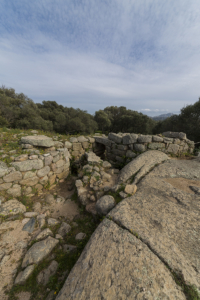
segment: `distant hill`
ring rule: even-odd
[[[166,114],[162,114],[158,116],[152,117],[151,118],[156,121],[162,121],[166,119],[167,118],[171,117],[171,116],[175,114],[171,113],[168,113]]]

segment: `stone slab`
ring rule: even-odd
[[[128,231],[121,228],[112,221],[105,219],[93,234],[67,279],[63,287],[55,300],[99,300],[104,299],[109,300],[124,299],[128,300],[137,299],[162,299],[179,300],[186,299],[184,295],[177,286],[170,273],[170,272],[154,253],[141,241]]]
[[[50,147],[54,146],[54,141],[50,138],[46,136],[42,135],[39,135],[35,136],[26,136],[21,138],[21,142],[24,144],[29,144],[35,146],[46,147]]]

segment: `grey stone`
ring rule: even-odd
[[[42,168],[43,166],[43,161],[39,159],[37,160],[28,160],[20,162],[14,162],[10,164],[13,166],[18,170],[22,172],[27,171],[31,171],[33,169],[38,170]]]
[[[12,185],[12,183],[2,183],[4,184],[0,184],[0,191],[6,190],[10,188]]]
[[[54,259],[49,266],[47,266],[49,267],[43,270],[38,274],[37,279],[38,284],[42,284],[42,285],[46,286],[49,281],[50,276],[53,276],[56,272],[58,268],[58,264]]]
[[[63,247],[63,251],[66,253],[73,253],[77,251],[77,247],[72,245],[66,244],[64,244]]]
[[[81,143],[76,142],[78,143],[73,143],[72,147],[74,151],[78,151],[82,149],[82,147]]]
[[[36,212],[25,212],[24,215],[24,217],[29,218],[35,217],[39,214]]]
[[[150,143],[148,146],[148,149],[154,150],[163,149],[165,148],[165,143],[160,143],[152,142],[154,143]]]
[[[22,264],[22,268],[26,267],[27,265],[35,263],[36,264],[37,264],[49,254],[55,247],[59,242],[59,241],[51,237],[49,237],[39,242],[36,242],[27,252],[23,260]]]
[[[41,240],[49,236],[52,236],[53,238],[53,233],[52,232],[49,228],[45,228],[44,230],[39,233],[36,237],[36,240]]]
[[[55,297],[55,292],[54,291],[50,291],[46,299],[44,300],[54,300],[56,296]]]
[[[134,179],[134,184],[136,184],[139,179],[143,176],[148,173],[151,168],[157,164],[169,159],[169,157],[165,154],[160,151],[154,150],[150,150],[140,155],[125,166],[120,172],[118,178],[118,183],[127,182],[127,180],[131,178],[131,176],[137,174]]]
[[[163,139],[164,143],[169,144],[169,143],[173,143],[173,138],[164,137]]]
[[[45,166],[49,166],[52,162],[53,160],[53,156],[50,155],[44,158],[44,164]]]
[[[136,156],[136,155],[133,151],[129,150],[126,152],[126,157],[131,158],[137,157]]]
[[[103,161],[103,165],[102,163],[103,168],[111,168],[112,165],[108,162],[107,161]]]
[[[14,185],[10,188],[7,190],[7,193],[13,196],[13,197],[17,197],[21,196],[21,186],[17,184]]]
[[[47,221],[49,226],[53,226],[59,224],[59,221],[53,218],[49,218],[48,221]]]
[[[170,131],[162,133],[163,136],[170,138],[177,138],[181,140],[185,140],[186,138],[186,134],[182,132],[171,132]]]
[[[49,204],[51,204],[55,203],[55,200],[53,195],[49,194],[47,196],[46,194],[45,201],[46,202]]]
[[[29,171],[25,173],[23,177],[23,179],[26,179],[36,177],[36,171],[32,172],[34,171]]]
[[[58,235],[59,234],[63,237],[65,237],[67,233],[69,233],[71,230],[71,226],[68,224],[64,222],[62,222],[61,226],[58,231]]]
[[[126,199],[124,198],[128,197],[128,195],[122,191],[119,193],[119,194],[122,199]]]
[[[15,172],[13,172],[3,177],[3,179],[5,182],[9,182],[18,181],[22,179],[22,175],[21,172],[17,171]]]
[[[26,211],[26,207],[21,203],[15,199],[11,200],[10,200],[4,203],[0,206],[0,215],[7,216],[11,214],[14,215],[21,213],[27,212]]]
[[[35,225],[35,218],[34,217],[30,219],[24,226],[22,230],[25,231],[30,232],[28,233],[32,233],[34,231]]]
[[[131,195],[135,194],[137,190],[137,186],[134,184],[129,185],[131,184],[127,185],[126,184],[124,191],[126,193]]]
[[[43,177],[49,174],[50,170],[50,168],[51,167],[47,166],[43,168],[38,171],[37,174],[38,177]]]
[[[35,146],[47,147],[51,147],[54,146],[54,142],[53,142],[52,138],[47,137],[47,136],[42,135],[39,135],[35,136],[26,136],[21,138],[21,142],[24,144],[29,144]]]
[[[71,143],[77,143],[78,142],[77,138],[73,137],[71,137],[70,140]]]
[[[87,159],[88,164],[96,164],[100,163],[101,160],[100,157],[96,156],[95,153],[91,152],[87,152],[89,153],[85,153],[85,155]]]
[[[39,179],[37,176],[33,176],[35,177],[30,177],[26,179],[21,180],[20,183],[21,185],[32,186],[36,185],[38,183]]]
[[[177,154],[179,150],[179,145],[175,144],[169,144],[168,149],[167,147],[167,152],[170,153]]]
[[[159,136],[155,136],[157,135],[153,136],[152,137],[152,141],[155,142],[163,142],[163,138]]]
[[[65,141],[65,146],[67,149],[71,149],[72,147],[72,143],[67,141]]]
[[[123,144],[126,144],[124,145],[129,144],[136,143],[137,141],[138,135],[136,134],[128,134],[124,136],[123,135],[122,141],[123,139]]]
[[[108,214],[110,210],[114,208],[116,204],[115,200],[112,196],[108,195],[106,195],[102,197],[96,202],[96,209],[98,213],[98,214],[102,215],[106,215]]]
[[[17,285],[24,285],[26,281],[30,276],[33,273],[35,265],[31,265],[27,267],[26,268],[25,270],[20,272],[16,278],[14,284]]]
[[[105,219],[100,224],[90,239],[83,251],[77,262],[71,271],[63,287],[55,300],[77,300],[108,299],[112,300],[123,299],[129,300],[138,299],[155,299],[186,300],[185,296],[174,280],[170,272],[158,257],[148,247],[145,243],[126,230],[121,228],[112,221]]]
[[[75,236],[75,240],[83,240],[86,236],[86,234],[81,232],[79,233]]]
[[[108,138],[109,139],[115,142],[116,143],[120,144],[122,141],[122,137],[120,135],[113,133],[109,133]]]
[[[140,143],[151,143],[152,141],[152,136],[148,135],[142,135],[138,136],[137,142]]]
[[[7,173],[8,175],[8,168],[6,164],[1,164],[0,167],[0,177],[2,177],[6,175]]]
[[[134,147],[135,151],[140,152],[144,152],[146,149],[145,145],[141,144],[134,144]]]
[[[88,138],[87,140],[84,136],[80,136],[77,138],[78,142],[82,142],[80,143],[84,142],[88,142]]]
[[[95,137],[95,141],[98,143],[102,144],[106,146],[111,146],[112,142],[107,138],[105,137]]]

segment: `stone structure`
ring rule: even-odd
[[[99,156],[104,157],[112,163],[120,163],[127,164],[143,152],[150,150],[158,150],[167,154],[179,155],[187,152],[192,153],[194,149],[194,143],[186,138],[186,133],[166,132],[161,135],[140,135],[132,133],[109,133],[108,137],[96,135],[92,137],[88,136],[71,137],[68,141],[58,141],[46,136],[35,135],[33,136],[25,136],[21,138],[21,148],[27,153],[17,156],[12,156],[13,161],[9,167],[4,163],[0,161],[0,191],[14,197],[20,196],[22,192],[27,195],[33,195],[36,190],[39,191],[46,185],[52,186],[55,182],[67,177],[70,171],[70,160],[72,159],[79,163],[82,156],[86,153],[92,152]],[[91,154],[87,161],[95,159]]]
[[[100,145],[104,145],[106,153],[106,157],[108,161],[123,163],[127,163],[140,154],[146,151],[151,150],[158,150],[163,152],[167,154],[179,155],[183,153],[193,153],[194,149],[194,142],[186,138],[186,134],[181,132],[166,132],[161,135],[143,135],[131,133],[119,133],[117,134],[113,133],[109,133],[108,137],[95,137],[96,144],[96,148],[100,147]]]

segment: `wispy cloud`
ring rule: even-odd
[[[145,0],[141,1],[127,0],[123,1],[117,0],[94,0],[77,1],[61,0],[57,1],[47,0],[32,2],[24,0],[14,1],[1,0],[0,8],[0,81],[7,86],[15,88],[17,92],[23,92],[36,102],[44,100],[55,100],[61,104],[85,109],[92,113],[96,110],[112,105],[123,106],[149,114],[155,112],[177,112],[186,104],[195,103],[200,95],[199,83],[200,75],[199,65],[200,61],[200,41],[199,37],[200,27],[200,8],[196,0],[187,1],[183,0],[171,1]]]

